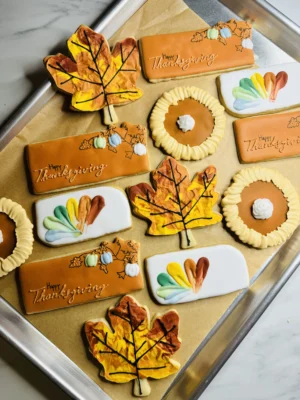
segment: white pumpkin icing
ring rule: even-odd
[[[3,241],[3,235],[1,229],[0,232],[0,243],[3,243],[4,239]]]
[[[140,270],[139,265],[135,263],[136,264],[132,264],[128,263],[125,267],[125,271],[126,275],[131,276],[129,277],[134,277],[138,275]]]
[[[147,152],[146,146],[144,144],[140,143],[136,143],[134,146],[133,150],[135,154],[141,156],[146,154]]]
[[[252,207],[252,213],[254,218],[257,219],[264,220],[268,219],[272,216],[274,208],[273,204],[269,199],[263,198],[261,199],[256,199],[253,204]]]
[[[195,121],[193,117],[190,115],[186,114],[186,115],[179,116],[178,120],[177,121],[178,126],[184,133],[188,131],[193,129],[195,125]]]

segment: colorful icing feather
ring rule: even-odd
[[[268,72],[263,76],[257,72],[252,75],[250,79],[246,78],[241,79],[238,87],[233,88],[232,93],[235,98],[233,106],[236,110],[241,111],[249,108],[253,108],[259,105],[262,100],[276,101],[279,91],[286,86],[288,79],[288,75],[285,71],[281,71],[276,75],[272,72]]]
[[[66,206],[60,205],[55,207],[53,212],[54,216],[48,216],[44,219],[43,224],[47,231],[45,235],[45,240],[50,243],[61,239],[71,237],[75,238],[83,234],[87,226],[93,224],[103,208],[105,207],[105,199],[101,196],[96,196],[92,199],[88,196],[82,196],[78,203],[76,199],[72,198],[68,199]]]
[[[186,259],[184,263],[184,271],[180,264],[176,262],[172,262],[167,265],[167,273],[160,273],[157,277],[157,281],[160,286],[157,290],[157,295],[165,300],[166,304],[175,304],[188,295],[193,292],[198,293],[201,288],[208,271],[209,265],[209,260],[205,257],[201,257],[196,264],[194,260],[190,259]]]

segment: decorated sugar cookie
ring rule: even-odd
[[[100,243],[97,248],[82,252],[24,264],[20,269],[20,283],[24,305],[27,314],[37,313],[81,304],[128,293],[143,288],[143,279],[140,267],[139,250],[140,244],[132,240],[123,240],[117,237],[113,242],[105,241]]]
[[[155,83],[159,81],[211,73],[228,69],[236,69],[250,66],[254,64],[254,57],[252,37],[252,27],[248,22],[242,21],[238,21],[233,19],[227,22],[219,22],[212,27],[194,31],[164,34],[142,37],[139,42],[141,54],[144,76],[151,82]]]
[[[237,117],[243,117],[276,112],[287,109],[294,108],[300,105],[300,85],[299,81],[300,63],[293,62],[293,63],[282,64],[264,68],[236,71],[220,75],[217,79],[217,83],[220,99],[228,113]]]
[[[124,192],[119,189],[111,187],[97,187],[99,188],[88,189],[62,194],[37,201],[35,205],[36,210],[37,228],[37,233],[40,240],[44,243],[51,246],[57,246],[79,242],[98,237],[111,233],[121,231],[131,227],[131,214],[129,204]]]
[[[72,96],[71,104],[70,108],[78,111],[96,111],[104,108],[104,124],[109,125],[119,122],[112,105],[120,105],[129,103],[138,99],[142,96],[142,92],[135,84],[140,72],[140,67],[137,43],[134,38],[127,38],[116,44],[111,52],[107,41],[103,35],[95,32],[82,24],[67,42],[67,46],[72,58],[59,54],[45,57],[44,62],[47,69],[58,89]]]
[[[181,248],[187,248],[194,247],[196,243],[191,231],[191,229],[198,227],[203,227],[215,224],[222,220],[222,216],[213,211],[213,207],[216,203],[218,199],[218,194],[215,190],[217,180],[216,175],[216,168],[212,166],[207,167],[203,172],[196,173],[192,181],[190,181],[188,170],[171,157],[167,157],[151,174],[154,190],[148,183],[141,183],[127,189],[128,196],[133,208],[133,212],[138,216],[151,222],[148,232],[151,235],[172,235],[181,232]]]
[[[251,163],[276,159],[299,156],[300,154],[300,110],[291,112],[272,115],[259,116],[255,118],[247,118],[235,120],[233,124],[239,157],[242,163]]]
[[[33,226],[28,218],[24,209],[18,204],[6,198],[1,198],[0,201],[0,277],[4,276],[25,262],[32,252],[33,244]]]
[[[151,389],[147,379],[161,379],[177,372],[181,365],[171,358],[180,347],[181,341],[178,336],[179,315],[174,309],[162,314],[156,314],[150,326],[150,314],[148,308],[140,305],[132,296],[124,296],[116,306],[108,309],[108,322],[103,318],[85,322],[85,331],[91,353],[102,366],[100,375],[110,382],[123,383],[134,381],[133,395],[140,397],[150,395]]]
[[[161,146],[166,152],[177,160],[200,160],[215,152],[224,134],[225,124],[224,108],[220,104],[218,100],[211,96],[208,92],[196,87],[178,87],[163,94],[156,104],[151,114],[150,121],[150,126],[153,138],[157,147]]]
[[[104,131],[66,137],[45,142],[29,144],[26,149],[27,160],[32,189],[37,194],[63,190],[73,187],[84,186],[115,179],[119,177],[133,175],[149,171],[150,169],[146,144],[147,140],[146,128],[128,123],[123,123],[119,126],[112,126]]]
[[[280,245],[290,237],[299,224],[300,220],[300,206],[298,194],[293,186],[288,179],[275,170],[259,167],[245,168],[233,177],[233,182],[226,191],[222,201],[223,211],[227,226],[235,233],[237,234],[241,241],[257,248],[263,248]]]
[[[150,285],[151,291],[155,299],[161,304],[170,304],[183,303],[205,298],[213,297],[226,294],[249,286],[249,279],[247,265],[244,257],[242,253],[233,247],[228,245],[218,245],[209,247],[175,252],[157,255],[147,258],[146,262],[147,266],[147,273]]]

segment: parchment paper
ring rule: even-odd
[[[33,222],[33,201],[47,196],[36,196],[29,193],[24,158],[24,146],[29,143],[100,130],[102,126],[99,113],[78,113],[66,110],[65,95],[57,94],[5,149],[0,155],[1,171],[0,197],[5,196],[21,204]],[[132,384],[120,385],[105,382],[98,377],[99,365],[86,353],[87,346],[82,334],[82,326],[86,320],[105,316],[107,308],[117,302],[119,298],[115,298],[66,309],[25,317],[81,368],[114,399],[123,400],[131,398]],[[182,31],[204,28],[208,25],[196,15],[180,0],[149,0],[113,37],[111,44],[121,37],[132,36],[139,38],[144,35]],[[180,315],[180,336],[182,340],[182,347],[173,357],[183,365],[236,297],[238,292],[229,295],[177,305],[175,307]],[[144,90],[144,95],[140,100],[132,104],[120,107],[116,110],[120,120],[147,126],[148,116],[155,102],[162,93],[180,85],[197,85],[217,98],[217,91],[215,81],[217,74],[203,77],[198,77],[153,84],[149,83],[141,76],[137,85]],[[202,170],[211,163],[217,167],[218,177],[217,190],[222,194],[229,184],[232,176],[242,168],[248,167],[239,164],[234,139],[232,125],[233,118],[228,115],[225,136],[215,154],[201,161],[195,162],[181,162],[189,169],[191,176],[197,171]],[[250,248],[236,241],[221,223],[204,229],[193,229],[199,247],[224,243],[232,245],[242,251],[247,261],[251,278],[276,249],[258,250]],[[179,251],[179,236],[157,237],[144,236],[148,223],[133,216],[133,228],[120,234],[121,238],[139,240],[141,244],[141,258],[168,251]],[[101,239],[92,240],[82,243],[56,248],[48,248],[36,239],[30,261],[48,258],[86,250],[97,246]],[[0,293],[14,306],[23,313],[22,305],[17,285],[17,271],[0,280]],[[300,166],[300,158],[266,162],[265,166],[278,169],[300,190],[299,170]],[[151,300],[147,288],[134,294],[139,302],[148,306],[152,314],[164,311],[171,307],[160,306]],[[152,392],[148,399],[160,399],[175,377],[174,374],[168,378],[151,382]],[[160,149],[154,148],[152,140],[148,136],[148,146],[152,170],[156,167],[165,156]],[[149,174],[145,174],[113,181],[113,186],[125,187],[149,180]],[[112,240],[116,234],[106,236],[104,240]]]

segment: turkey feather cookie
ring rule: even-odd
[[[236,71],[220,75],[217,79],[217,85],[220,99],[226,110],[230,114],[237,117],[244,117],[270,113],[275,113],[284,110],[300,106],[300,83],[299,79],[300,69],[300,64],[295,62],[283,64],[263,68],[242,70],[243,71]]]
[[[156,255],[146,259],[147,273],[150,285],[151,291],[156,301],[161,304],[172,304],[183,303],[205,298],[213,297],[222,295],[245,288],[249,285],[249,279],[246,261],[242,253],[233,247],[228,245],[218,245],[209,247],[195,249]]]
[[[131,216],[130,207],[125,194],[122,190],[112,187],[99,187],[62,194],[37,201],[35,205],[36,212],[37,232],[39,239],[45,244],[53,247],[84,241],[111,233],[125,230],[131,228]]]

